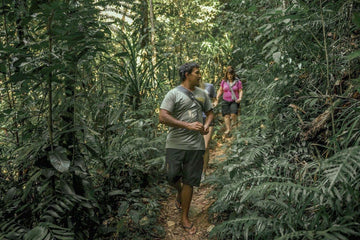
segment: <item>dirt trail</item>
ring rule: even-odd
[[[160,216],[160,220],[165,230],[166,234],[164,240],[203,240],[208,239],[209,233],[214,226],[209,221],[208,209],[215,200],[207,196],[213,189],[215,187],[205,182],[201,184],[199,188],[194,188],[194,193],[189,213],[190,221],[192,221],[197,228],[197,233],[193,235],[188,234],[182,227],[180,222],[181,210],[178,210],[175,206],[176,191],[170,188],[168,189],[169,197],[166,201],[162,202],[162,210]],[[210,157],[208,174],[212,174],[216,168],[219,162],[223,161],[225,156],[224,154],[226,147],[226,143],[216,143],[214,147],[210,151]]]

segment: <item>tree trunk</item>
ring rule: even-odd
[[[150,0],[150,13],[151,29],[151,44],[153,49],[152,60],[153,66],[156,62],[156,54],[155,37],[155,28],[154,17],[153,4],[153,0]]]
[[[27,0],[15,0],[15,7],[17,15],[16,22],[16,29],[18,40],[17,48],[19,48],[24,45],[24,32],[22,24],[23,13],[22,12],[25,7],[26,1]]]
[[[10,109],[15,111],[16,105],[13,87],[12,83],[8,83],[7,97],[9,108]],[[6,14],[3,14],[3,19],[5,34],[5,42],[7,47],[11,46],[10,45],[10,37],[8,29],[7,18]],[[7,71],[4,75],[4,82],[7,82],[7,79],[10,79],[12,74],[10,63],[11,61],[11,55],[8,55],[6,59],[6,67]],[[19,134],[18,130],[16,114],[12,117],[14,128],[13,135],[15,136],[16,140],[16,144],[19,145],[20,143]],[[5,10],[5,1],[3,0],[2,2],[2,6]]]
[[[175,1],[176,9],[178,9],[179,21],[178,32],[176,38],[177,36],[177,44],[175,50],[178,53],[177,58],[178,63],[180,63],[180,65],[183,61],[183,56],[182,58],[183,52],[183,28],[185,27],[186,21],[184,18],[182,8],[182,0],[177,0]]]
[[[141,10],[143,19],[142,23],[141,32],[141,48],[145,48],[148,44],[149,40],[148,26],[149,26],[148,20],[149,21],[148,17],[149,15],[148,2],[147,0],[143,0],[141,3]]]
[[[48,86],[48,122],[49,138],[51,151],[53,151],[53,124],[53,113],[52,109],[53,105],[52,96],[52,82],[53,76],[52,71],[49,71],[48,78],[48,82],[47,80]],[[51,28],[54,14],[54,9],[49,17],[47,28],[49,40],[49,49],[48,56],[49,66],[53,65],[52,64],[52,51],[53,39],[52,32]]]

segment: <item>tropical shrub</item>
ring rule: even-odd
[[[234,46],[234,60],[239,74],[245,81],[245,99],[241,119],[242,123],[229,151],[229,158],[225,161],[214,182],[219,184],[219,198],[212,207],[213,212],[217,217],[217,225],[210,234],[218,239],[358,239],[359,207],[358,201],[359,147],[359,93],[357,85],[359,74],[358,53],[353,46],[354,36],[358,36],[358,4],[348,1],[343,2],[301,1],[273,1],[269,3],[253,1],[231,1],[223,6],[230,16],[225,21],[237,22],[230,20],[235,16],[242,28],[235,24],[227,26],[232,31],[234,39],[239,39],[239,44]]]

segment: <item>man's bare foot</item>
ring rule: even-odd
[[[190,234],[190,235],[194,235],[197,231],[197,230],[193,223],[192,223],[188,226],[183,225],[184,230]]]

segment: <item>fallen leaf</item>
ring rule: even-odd
[[[215,227],[215,225],[211,225],[207,228],[207,232],[211,232],[214,227]]]
[[[168,228],[169,227],[171,227],[175,225],[175,222],[173,221],[167,221]]]

